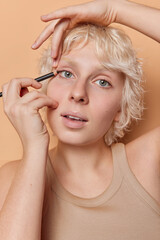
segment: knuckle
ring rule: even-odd
[[[28,115],[30,111],[29,104],[15,104],[15,105],[12,112],[12,116],[16,117],[20,116],[24,116]]]
[[[13,105],[11,107],[9,104],[5,104],[4,108],[4,112],[9,116],[10,115],[11,116],[15,114],[15,109]]]
[[[9,111],[11,116],[17,116],[20,112],[21,109],[19,104],[15,104],[11,107],[9,107]]]
[[[14,85],[23,84],[27,84],[31,85],[33,81],[32,79],[28,78],[15,78],[11,79],[10,83]]]
[[[36,111],[34,104],[35,103],[30,103],[26,105],[23,111],[22,110],[23,115],[27,116],[31,115],[30,116],[35,113],[35,109]]]
[[[16,81],[17,83],[18,79],[16,78],[14,78],[10,80],[10,81],[11,84],[15,84]]]
[[[4,110],[5,114],[8,114],[10,110],[9,106],[5,105],[4,106]]]
[[[10,84],[11,88],[12,86],[16,86],[21,83],[21,79],[15,78],[14,78],[10,80]]]

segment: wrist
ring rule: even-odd
[[[24,147],[23,148],[23,159],[27,160],[28,162],[30,158],[32,162],[38,160],[38,162],[41,161],[45,161],[47,157],[48,151],[48,145],[50,144],[45,144],[41,142],[37,142],[32,144],[28,144]]]
[[[129,5],[132,4],[132,3],[126,0],[118,0],[118,1],[116,0],[115,3],[115,13],[116,11],[115,23],[124,24],[124,20],[125,14],[128,10]]]
[[[46,148],[48,148],[50,140],[49,136],[45,136],[47,137],[42,137],[31,139],[27,139],[27,141],[21,141],[23,146],[24,151],[26,149],[27,151],[37,149],[37,150],[39,149],[40,151]]]

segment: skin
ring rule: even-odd
[[[57,105],[53,100],[45,95],[36,92],[28,93],[27,87],[31,86],[38,90],[40,87],[33,79],[14,79],[3,87],[3,92],[4,110],[6,114],[18,133],[22,141],[24,150],[23,158],[19,161],[15,161],[7,164],[0,169],[0,235],[2,239],[9,240],[36,240],[41,239],[41,228],[42,208],[44,195],[45,175],[45,168],[48,157],[47,155],[49,138],[47,130],[38,113],[39,109],[45,106],[56,109]],[[52,55],[55,61],[55,68],[61,55],[61,44],[64,31],[79,21],[94,21],[100,24],[108,25],[112,22],[117,22],[126,25],[143,33],[157,41],[160,41],[159,28],[160,17],[159,10],[151,8],[138,4],[122,0],[98,0],[79,6],[75,6],[56,11],[41,18],[46,22],[51,21],[37,40],[33,48],[36,49],[53,33],[53,38]],[[82,185],[92,190],[87,192],[80,186],[81,182],[77,182],[75,189],[69,180],[66,188],[74,194],[89,197],[95,196],[101,193],[108,185],[112,176],[112,160],[109,148],[106,148],[106,152],[102,151],[96,152],[98,144],[104,149],[104,145],[100,141],[95,144],[86,138],[82,130],[80,136],[81,142],[75,141],[76,146],[72,147],[72,153],[66,143],[65,134],[58,132],[61,136],[63,147],[66,151],[60,156],[60,145],[56,152],[51,152],[52,160],[55,165],[56,173],[63,184],[67,179],[62,178],[63,171],[71,169],[72,173],[77,171],[77,165],[82,170],[79,172],[81,181],[85,179]],[[157,128],[138,138],[125,146],[129,165],[135,176],[147,192],[160,204],[160,127]],[[91,171],[84,173],[83,162],[81,167],[80,164],[78,144],[82,144],[82,139],[91,145],[90,154],[95,149],[93,156],[85,154],[89,152],[89,144],[87,146],[87,150],[82,152],[88,161],[87,171],[91,167]],[[93,112],[89,101],[87,109],[92,120]],[[101,163],[95,175],[95,167],[99,156]],[[85,85],[83,81],[79,83],[83,91]],[[56,168],[58,160],[59,167],[64,166],[60,170]],[[21,87],[25,87],[25,90],[20,93]],[[95,134],[94,139],[101,137]],[[107,170],[104,177],[103,169]],[[68,179],[71,179],[68,171]],[[87,105],[85,103],[83,110]],[[76,91],[72,91],[72,94]],[[107,123],[109,124],[109,118]],[[73,161],[77,158],[77,161]]]
[[[52,48],[53,66],[56,67],[60,58],[61,54],[62,42],[64,33],[66,30],[71,28],[75,25],[80,22],[89,22],[101,25],[107,26],[113,23],[119,23],[125,25],[138,31],[153,39],[158,42],[160,42],[160,24],[159,26],[160,18],[160,10],[140,4],[129,1],[123,0],[94,0],[96,1],[87,2],[83,4],[71,6],[65,8],[59,9],[50,13],[46,14],[41,17],[41,20],[49,24],[45,28],[36,40],[34,44],[32,45],[32,49],[36,49],[40,47],[47,38],[53,34],[52,39]]]
[[[65,72],[61,72],[53,79],[49,82],[47,90],[47,95],[59,103],[58,107],[54,110],[48,108],[48,121],[51,128],[58,138],[59,141],[54,158],[54,162],[55,168],[59,169],[62,168],[65,172],[66,177],[69,171],[70,176],[77,176],[81,175],[82,179],[84,174],[88,175],[88,173],[97,174],[98,170],[103,163],[107,152],[107,156],[110,151],[104,142],[103,137],[110,127],[113,121],[118,121],[120,113],[120,104],[124,82],[120,74],[115,72],[111,72],[107,70],[102,66],[94,52],[94,43],[90,43],[80,49],[74,49],[66,55],[63,55],[56,70],[59,71],[65,70],[70,72],[69,77],[66,77]],[[77,111],[87,117],[88,121],[85,126],[79,129],[73,129],[64,125],[62,120],[61,113],[68,110]],[[105,86],[101,85],[100,79],[106,80]],[[81,99],[85,100],[82,103]]]

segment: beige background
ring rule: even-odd
[[[46,1],[38,0],[4,0],[0,0],[0,72],[1,76],[0,81],[0,91],[2,90],[1,86],[12,78],[17,77],[38,77],[38,60],[44,47],[41,47],[40,50],[34,51],[30,47],[36,38],[45,26],[45,23],[40,21],[40,15],[50,12],[58,8],[74,4],[85,2],[81,0],[62,0],[58,1],[54,0],[44,0]],[[160,47],[158,43],[142,34],[123,26],[119,26],[122,28],[128,33],[131,38],[134,45],[138,52],[138,56],[144,58],[144,67],[146,82],[145,88],[146,90],[145,98],[146,108],[143,119],[138,125],[132,126],[132,131],[125,137],[124,142],[127,142],[137,137],[160,124],[160,113],[159,109],[160,97],[160,83],[159,79],[160,73]],[[2,165],[8,161],[9,161],[21,158],[22,154],[22,149],[21,142],[15,130],[5,115],[3,111],[2,99],[0,99],[0,165]],[[137,2],[148,5],[153,7],[160,8],[160,0],[137,0]],[[53,145],[53,140],[50,145],[50,149]]]

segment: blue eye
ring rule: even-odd
[[[101,79],[94,82],[100,82],[98,84],[102,87],[107,87],[105,88],[110,87],[111,87],[111,85],[108,81]]]
[[[61,71],[58,72],[60,73],[62,77],[66,78],[70,78],[74,75],[70,72],[65,70]]]

